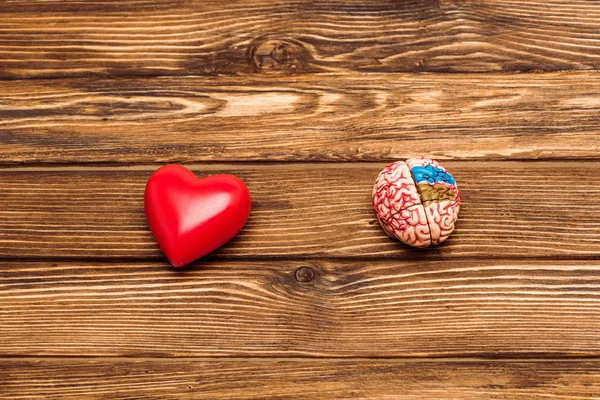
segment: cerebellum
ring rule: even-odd
[[[386,233],[413,247],[425,247],[438,244],[447,239],[454,229],[460,206],[460,196],[454,177],[443,167],[439,165],[436,161],[425,158],[414,158],[406,161],[398,161],[389,165],[380,173],[375,182],[372,199],[375,213],[381,225]]]

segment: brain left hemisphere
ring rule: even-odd
[[[379,175],[375,183],[372,196],[374,211],[385,232],[391,237],[395,237],[403,242],[416,247],[424,247],[429,246],[431,242],[427,218],[408,166],[404,161],[398,161],[387,166]]]

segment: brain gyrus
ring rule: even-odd
[[[456,183],[452,175],[435,161],[425,158],[415,158],[405,161],[397,161],[387,166],[379,175],[375,181],[372,198],[374,211],[383,229],[390,237],[394,237],[411,246],[418,247],[426,247],[439,244],[447,239],[454,229],[460,206],[460,197]]]

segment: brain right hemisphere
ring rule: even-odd
[[[458,215],[460,204],[460,196],[454,179],[450,173],[435,161],[424,158],[416,158],[405,161],[398,161],[387,166],[379,175],[376,180],[373,191],[373,207],[376,215],[385,232],[390,236],[396,238],[409,245],[416,247],[425,247],[438,244],[446,240],[453,230]]]

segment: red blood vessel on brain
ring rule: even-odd
[[[425,158],[415,158],[405,161],[397,161],[387,166],[379,175],[375,181],[372,198],[374,211],[381,225],[386,233],[413,247],[426,247],[439,244],[447,239],[454,229],[454,225],[457,219],[460,206],[460,197],[456,183],[452,175],[435,161]]]

